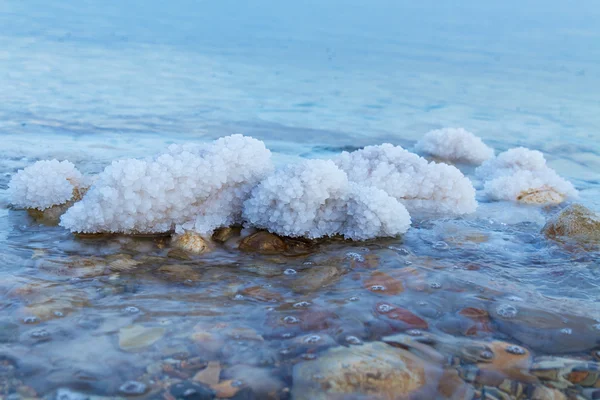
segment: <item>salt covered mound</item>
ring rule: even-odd
[[[462,128],[445,128],[428,132],[416,145],[415,149],[419,152],[437,157],[444,160],[474,164],[480,164],[494,156],[493,149],[484,144],[480,138]]]
[[[242,203],[256,184],[272,170],[271,154],[261,141],[240,135],[232,135],[204,145],[171,145],[167,152],[148,160],[131,159],[115,161],[104,170],[82,200],[73,205],[61,219],[61,225],[75,232],[93,233],[98,232],[149,233],[167,232],[174,229],[178,232],[193,231],[200,234],[210,234],[215,228],[241,222]]]
[[[344,152],[334,160],[337,166],[348,174],[349,180],[364,186],[371,186],[382,190],[405,205],[408,211],[439,214],[467,214],[475,211],[477,204],[475,197],[475,191],[470,181],[454,166],[429,162],[423,158],[400,147],[389,144],[384,144],[377,146],[369,146],[351,153]]]
[[[364,188],[348,181],[348,176],[329,160],[306,160],[296,164],[287,166],[278,170],[260,183],[252,192],[251,196],[244,204],[244,218],[252,227],[263,228],[283,236],[316,238],[341,234],[347,238],[357,240],[396,235],[404,232],[410,227],[410,217],[404,206],[382,191]]]
[[[50,160],[39,161],[28,167],[20,171],[12,177],[8,189],[12,205],[19,207],[33,209],[44,210],[53,206],[66,203],[76,196],[78,190],[84,186],[84,177],[70,161],[59,161],[54,159]]]
[[[492,200],[502,200],[517,201],[534,204],[560,203],[568,197],[577,197],[577,191],[572,184],[559,176],[554,170],[547,166],[545,158],[541,152],[521,147],[504,152],[482,164],[476,171],[476,175],[484,181],[484,194]]]

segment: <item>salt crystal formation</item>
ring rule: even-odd
[[[541,152],[521,147],[504,152],[482,164],[476,171],[476,175],[484,181],[484,193],[490,200],[503,200],[516,201],[533,204],[560,203],[568,197],[577,197],[577,191],[572,184],[559,176],[554,170],[547,166],[545,158]]]
[[[480,164],[494,156],[494,151],[489,147],[478,137],[462,128],[445,128],[428,132],[416,145],[415,149],[419,152],[437,157],[443,160],[473,164]]]
[[[410,213],[457,215],[472,213],[476,210],[475,190],[470,182],[456,167],[441,163],[429,162],[423,158],[400,147],[389,144],[384,144],[377,146],[369,146],[351,153],[344,152],[334,160],[337,166],[347,173],[349,180],[364,186],[374,187],[382,190],[405,205]]]
[[[361,186],[348,180],[348,176],[330,160],[306,160],[294,165],[290,165],[278,170],[263,181],[252,191],[252,195],[244,204],[244,219],[252,226],[263,228],[281,235],[296,237],[318,238],[325,236],[342,235],[348,239],[360,240],[383,236],[393,236],[406,232],[410,225],[410,217],[404,206],[382,190]]]
[[[232,135],[204,145],[171,146],[167,152],[148,160],[131,159],[115,161],[99,174],[95,183],[81,201],[72,206],[61,219],[61,225],[73,231],[90,233],[99,232],[148,233],[168,232],[174,229],[180,234],[188,230],[203,234],[211,233],[215,228],[240,223],[242,203],[255,185],[272,170],[270,152],[261,141],[240,135]]]
[[[69,202],[85,184],[83,176],[70,161],[59,161],[55,159],[50,160],[39,161],[28,167],[20,171],[15,175],[11,179],[8,190],[13,205],[19,207],[42,210]]]

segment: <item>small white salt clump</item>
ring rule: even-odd
[[[419,152],[437,157],[444,160],[474,164],[480,164],[494,156],[494,152],[492,148],[488,147],[481,139],[470,132],[462,128],[445,128],[443,129],[433,130],[425,134],[423,138],[417,143],[415,149]]]
[[[487,161],[477,168],[476,175],[484,181],[483,193],[491,200],[506,200],[537,204],[560,203],[568,197],[577,197],[578,193],[572,184],[559,176],[554,170],[547,166],[545,158],[541,152],[521,147],[503,152],[496,157]]]
[[[243,218],[252,226],[265,229],[283,236],[317,238],[341,234],[348,239],[361,240],[378,237],[393,236],[406,232],[410,225],[410,217],[402,204],[381,190],[362,187],[355,183],[350,183],[346,174],[342,171],[330,160],[305,160],[297,164],[290,165],[278,170],[260,183],[252,192],[251,196],[244,204]]]
[[[17,172],[12,178],[9,184],[8,191],[13,205],[18,207],[42,210],[58,205],[66,203],[72,199],[76,190],[85,186],[83,176],[70,161],[59,161],[54,159],[50,160],[39,161],[28,167]]]
[[[456,167],[445,164],[429,162],[423,158],[400,147],[389,144],[384,144],[377,146],[369,146],[351,153],[344,152],[334,160],[337,166],[347,173],[349,180],[364,186],[374,187],[382,190],[405,205],[410,213],[442,214],[446,215],[451,214],[460,215],[474,212],[477,206],[475,198],[475,190],[470,182]]]
[[[61,225],[75,232],[93,233],[100,232],[143,233],[156,233],[174,230],[178,233],[190,231],[200,234],[209,234],[216,228],[241,222],[242,203],[256,184],[272,170],[271,154],[261,141],[240,135],[231,135],[203,145],[171,145],[167,152],[147,160],[132,159],[115,161],[99,174],[94,184],[82,199],[71,207],[61,219]]]

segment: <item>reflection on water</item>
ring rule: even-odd
[[[71,159],[83,172],[97,172],[113,159],[151,155],[173,142],[205,140],[239,132],[264,140],[279,163],[300,157],[328,157],[337,152],[387,141],[410,148],[425,131],[442,126],[465,126],[499,151],[519,144],[544,151],[551,166],[577,186],[582,204],[599,211],[600,127],[597,92],[600,61],[597,3],[585,0],[576,7],[556,1],[455,2],[333,1],[276,2],[272,0],[162,3],[156,1],[54,2],[8,0],[0,4],[0,340],[0,398],[85,399],[90,395],[174,399],[234,398],[239,399],[401,398],[508,399],[595,398],[599,397],[600,269],[598,250],[546,239],[540,230],[549,216],[560,210],[482,202],[476,214],[465,219],[417,220],[404,238],[356,243],[333,240],[270,255],[238,251],[235,237],[198,257],[173,249],[167,237],[75,237],[62,229],[35,220],[24,211],[11,209],[3,190],[14,171],[45,158]]]

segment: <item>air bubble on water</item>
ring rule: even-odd
[[[310,306],[312,304],[309,302],[305,301],[301,301],[299,302],[294,304],[293,307],[298,308],[305,308]]]
[[[312,336],[305,337],[303,341],[308,344],[314,344],[320,341],[321,339],[322,338],[318,335],[310,335]]]
[[[511,354],[519,355],[523,355],[527,352],[522,347],[514,345],[510,345],[505,348],[505,351]]]
[[[286,349],[282,349],[278,352],[282,355],[287,355],[291,353],[291,350],[288,348],[284,348]]]
[[[287,316],[283,318],[283,321],[288,324],[296,324],[300,322],[300,321],[297,317],[291,316]]]
[[[55,311],[53,312],[54,316],[61,318],[59,317],[64,317],[64,313],[63,313],[59,311]]]
[[[442,287],[441,283],[437,282],[432,282],[431,284],[430,282],[430,287],[434,289],[438,289]]]
[[[119,391],[127,395],[140,395],[145,393],[147,388],[146,384],[136,381],[128,381],[119,387]]]
[[[284,333],[280,336],[284,339],[288,339],[293,337],[294,335],[293,333],[287,332],[285,333]]]
[[[303,265],[314,265],[314,262],[310,261],[307,261],[303,262]]]
[[[419,330],[415,329],[410,329],[412,330],[408,330],[406,333],[411,336],[422,336],[423,334],[423,332]]]
[[[240,387],[244,384],[243,381],[239,380],[233,380],[235,381],[231,382],[231,386],[234,387]]]
[[[32,338],[39,339],[47,338],[51,335],[50,334],[47,330],[43,329],[39,329],[41,330],[36,330],[31,332],[30,335]]]
[[[40,321],[39,320],[37,317],[34,316],[24,317],[23,322],[26,324],[34,324]]]
[[[393,246],[390,246],[387,248],[394,251],[399,255],[405,256],[410,254],[410,253],[406,248]]]
[[[357,296],[353,296],[349,298],[349,300],[354,302],[359,300],[360,298]]]
[[[284,271],[284,275],[293,275],[297,274],[297,271],[295,269],[289,268]]]
[[[272,286],[272,284],[268,283],[266,283],[261,286],[264,288],[271,288]]]
[[[138,308],[134,306],[128,306],[123,309],[124,312],[129,313],[135,314],[136,313],[140,312],[139,308]]]
[[[504,318],[510,319],[515,317],[519,313],[518,312],[517,308],[512,305],[508,304],[500,304],[496,309],[496,313],[497,311],[498,315]]]
[[[437,250],[448,250],[450,247],[446,242],[442,241],[438,241],[432,245],[433,248]]]
[[[420,306],[426,306],[427,304],[427,302],[423,301],[419,301],[417,304]]]
[[[269,311],[273,311],[276,309],[273,307],[267,307],[266,310]]]
[[[323,380],[325,377],[324,376],[319,374],[316,374],[312,376],[312,379],[315,380]]]
[[[360,262],[364,262],[365,260],[365,259],[361,254],[354,252],[350,252],[346,254],[346,258],[348,258],[348,259]]]
[[[389,304],[381,304],[377,306],[378,311],[383,313],[387,313],[395,309],[395,307]]]
[[[382,285],[372,285],[371,288],[372,291],[385,291],[386,289],[386,287]]]
[[[491,351],[487,350],[480,352],[480,357],[485,360],[489,360],[493,359],[494,355],[495,354]]]
[[[405,259],[404,264],[408,266],[408,265],[412,265],[413,263],[412,261],[406,260]]]
[[[560,330],[560,332],[561,334],[570,335],[574,332],[571,331],[573,330],[569,328],[564,328]]]
[[[234,297],[234,300],[244,300],[244,296],[240,294],[236,294]]]
[[[302,358],[306,360],[313,360],[317,358],[315,354],[310,353],[306,353],[302,355]]]
[[[593,328],[600,331],[600,323],[598,324],[593,325]]]
[[[363,343],[362,340],[355,336],[347,336],[345,339],[347,343],[354,345],[360,345]]]
[[[517,296],[512,295],[512,296],[507,297],[507,298],[509,301],[522,302],[525,300]]]

